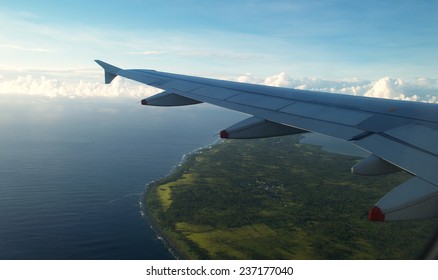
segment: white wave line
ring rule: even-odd
[[[136,192],[134,193],[130,193],[120,197],[113,199],[108,202],[107,201],[107,205],[109,205],[117,201],[131,197],[136,196],[138,197],[139,196],[143,193],[141,192]]]

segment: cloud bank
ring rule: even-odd
[[[235,80],[242,82],[246,82],[262,84],[271,86],[288,87],[297,89],[318,91],[345,94],[380,98],[434,103],[438,103],[438,79],[423,78],[419,78],[412,80],[405,80],[387,77],[383,77],[373,81],[356,79],[358,78],[339,80],[328,80],[316,78],[310,78],[294,79],[290,77],[283,71],[278,74],[264,78],[259,78],[250,74],[246,74],[239,77]]]
[[[157,93],[161,90],[135,83],[120,77],[115,78],[111,84],[107,85],[99,82],[79,81],[80,82],[64,81],[53,78],[48,78],[44,76],[36,77],[29,75],[24,75],[11,80],[5,80],[0,77],[0,94],[15,95],[20,95],[39,96],[53,98],[58,97],[77,98],[96,97],[121,98],[125,97],[132,98],[143,98]]]
[[[411,80],[405,80],[387,77],[383,77],[373,81],[356,79],[358,78],[339,80],[328,80],[316,78],[308,78],[294,79],[284,72],[263,78],[248,73],[233,79],[240,82],[262,84],[272,86],[345,94],[379,98],[438,103],[438,79],[422,78]],[[111,84],[106,85],[101,82],[101,73],[95,72],[98,82],[91,80],[66,79],[58,78],[48,75],[36,75],[26,74],[11,78],[0,75],[0,94],[40,96],[52,98],[59,97],[76,98],[97,97],[120,98],[143,98],[155,94],[161,90],[117,77]]]

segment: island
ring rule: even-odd
[[[403,172],[382,176],[364,177],[351,174],[350,169],[361,158],[326,152],[319,146],[300,143],[300,135],[265,139],[249,140],[227,140],[189,155],[169,176],[148,185],[144,198],[148,219],[159,234],[180,258],[189,259],[415,259],[422,250],[438,225],[438,219],[395,222],[370,222],[367,218],[369,208],[386,193],[412,175]]]

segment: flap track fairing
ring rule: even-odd
[[[304,133],[308,131],[272,122],[268,120],[262,119],[255,117],[251,117],[240,122],[235,124],[220,132],[220,138],[239,139],[254,139],[288,135]]]
[[[171,92],[164,91],[164,92],[156,94],[156,95],[143,99],[141,102],[142,105],[159,106],[182,106],[202,103],[202,102],[182,96]]]
[[[381,175],[393,173],[401,171],[402,169],[374,155],[370,155],[370,156],[364,159],[352,167],[351,170],[352,173],[358,175],[364,175],[368,176],[377,175]]]

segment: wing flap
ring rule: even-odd
[[[327,135],[346,140],[350,140],[363,133],[366,131],[350,126],[329,122],[322,120],[312,119],[263,108],[256,107],[238,103],[230,102],[227,100],[218,100],[218,99],[206,96],[202,96],[191,93],[177,93],[186,97],[200,101],[209,103],[230,109],[256,116],[260,118],[287,125],[307,131],[316,132]]]
[[[121,76],[135,81],[142,83],[151,85],[152,84],[163,81],[163,78],[158,76],[149,74],[150,73],[145,74],[143,71],[133,70],[123,70],[119,72],[120,77]],[[160,89],[162,87],[156,86]]]
[[[384,133],[411,145],[416,147],[419,149],[438,155],[438,131],[421,125],[415,124],[411,124],[409,125],[395,128],[390,130]]]
[[[403,126],[409,124],[412,120],[407,119],[398,117],[381,114],[375,114],[375,115],[365,120],[361,123],[357,125],[358,128],[371,132],[376,133],[380,133],[391,129],[397,127]]]
[[[159,85],[166,88],[176,89],[175,90],[186,92],[189,92],[202,87],[204,86],[201,84],[187,81],[177,80],[171,80],[166,83],[162,84]]]
[[[280,110],[281,112],[288,113],[304,117],[312,118],[336,123],[350,126],[354,126],[358,124],[371,117],[373,115],[368,113],[346,109],[325,105],[316,104],[301,102],[297,102]]]
[[[403,169],[412,174],[420,177],[427,181],[436,184],[438,181],[438,157],[420,148],[409,143],[407,143],[398,138],[390,137],[384,134],[374,134],[370,136],[356,141],[355,142],[356,145],[369,151],[378,157],[383,159]],[[438,139],[429,139],[429,141],[434,141],[436,144]]]
[[[193,94],[201,96],[215,99],[220,100],[225,100],[234,96],[238,95],[242,93],[241,91],[234,90],[218,87],[205,86],[200,88],[199,88],[191,92],[191,94]]]
[[[363,134],[365,131],[349,126],[337,123],[332,122],[328,122],[324,120],[313,119],[305,117],[297,116],[280,112],[276,112],[271,118],[272,121],[276,121],[282,123],[305,130],[319,133],[327,135],[345,140],[350,140],[354,138],[359,135]]]
[[[272,97],[262,95],[245,93],[228,98],[227,101],[229,102],[247,105],[256,107],[275,111],[280,109],[291,104],[293,101],[286,99],[282,98]]]

